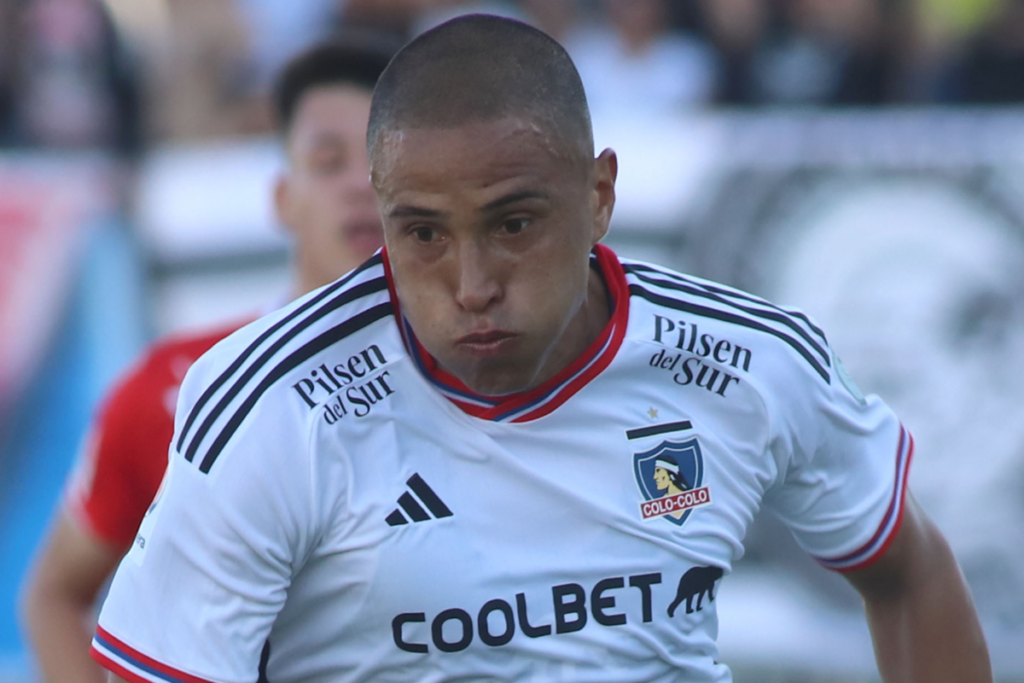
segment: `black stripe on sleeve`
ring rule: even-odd
[[[393,307],[390,301],[378,305],[354,316],[317,337],[290,354],[267,375],[245,399],[226,424],[204,456],[199,468],[201,472],[208,473],[222,450],[259,399],[274,383],[298,366],[333,344],[353,334],[379,320],[393,314]]]
[[[263,352],[260,356],[235,382],[231,389],[224,394],[202,423],[195,433],[185,452],[185,459],[191,463],[201,443],[213,425],[230,403],[245,387],[248,382],[290,341],[319,319],[336,309],[344,305],[387,288],[386,278],[381,277],[357,285],[321,308],[314,314],[284,334]]]
[[[435,517],[439,518],[452,516],[452,512],[438,496],[422,477],[417,473],[407,480],[407,484],[413,491],[427,506],[430,511]]]
[[[359,274],[370,268],[382,264],[382,258],[378,253],[349,274],[328,287],[290,313],[265,331],[244,350],[235,360],[204,392],[191,410],[179,437],[176,449],[180,453],[191,427],[202,410],[216,392],[244,363],[264,342],[282,328],[335,293]],[[308,323],[304,321],[300,325],[304,326]]]
[[[638,285],[629,285],[630,293],[657,305],[706,317],[720,320],[764,332],[776,337],[783,341],[790,346],[811,365],[814,370],[826,383],[830,384],[830,376],[820,362],[801,344],[790,336],[763,323],[734,314],[678,300],[652,292]]]
[[[822,359],[825,365],[830,365],[830,358],[828,352],[798,324],[793,319],[791,315],[784,315],[776,310],[767,310],[750,307],[726,300],[723,296],[707,291],[694,285],[655,279],[633,271],[633,275],[647,283],[664,288],[682,292],[714,301],[734,308],[750,315],[779,323],[789,328],[804,340]],[[633,266],[626,266],[627,270]]]
[[[662,424],[643,428],[631,429],[626,432],[627,438],[631,440],[661,434],[692,429],[692,423],[688,420]]]
[[[430,519],[429,515],[409,492],[404,492],[399,498],[398,503],[414,522],[420,522]]]

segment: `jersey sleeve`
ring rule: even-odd
[[[788,526],[800,546],[827,568],[846,573],[867,566],[883,555],[901,524],[908,470],[913,450],[913,439],[892,411],[878,396],[863,396],[830,348],[831,364],[828,383],[808,372],[784,385],[787,393],[778,397],[773,416],[772,450],[779,465],[779,478],[764,501]]]
[[[65,508],[73,519],[91,536],[122,551],[128,548],[148,506],[155,494],[167,461],[167,450],[173,430],[173,417],[164,400],[165,385],[151,355],[123,376],[106,397],[80,448],[77,464],[65,490]]]
[[[265,396],[248,405],[256,390],[252,383],[228,381],[225,388],[242,387],[232,401],[218,402],[225,390],[198,408],[199,399],[224,369],[207,356],[193,365],[182,386],[169,465],[160,492],[148,510],[133,545],[119,567],[101,612],[91,654],[103,665],[131,682],[214,681],[221,683],[251,683],[257,679],[260,654],[278,612],[282,609],[290,580],[317,538],[313,476],[307,445],[305,416],[292,403]],[[200,445],[192,460],[186,459],[187,447],[177,448],[178,436],[194,408],[200,417],[187,434]],[[203,469],[201,464],[219,437],[228,436],[211,467]],[[198,430],[209,416],[210,428],[204,435]]]

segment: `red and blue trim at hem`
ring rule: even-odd
[[[894,490],[886,512],[877,530],[869,541],[851,553],[835,558],[814,558],[824,567],[842,573],[852,572],[867,567],[882,557],[891,545],[901,526],[905,504],[906,489],[910,463],[913,457],[914,439],[907,429],[901,424],[897,452]]]
[[[129,646],[98,626],[92,642],[90,655],[102,666],[128,681],[135,683],[212,683],[208,680],[178,670],[143,654]]]

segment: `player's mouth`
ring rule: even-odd
[[[462,352],[481,357],[490,357],[501,354],[512,346],[518,336],[514,333],[502,330],[491,330],[487,331],[471,333],[456,340],[455,347]]]

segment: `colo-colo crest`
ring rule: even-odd
[[[677,525],[682,525],[694,509],[712,503],[709,488],[704,485],[704,464],[700,445],[695,437],[683,442],[664,441],[652,450],[634,454],[634,473],[641,493],[645,500],[639,506],[644,521],[661,517]]]

